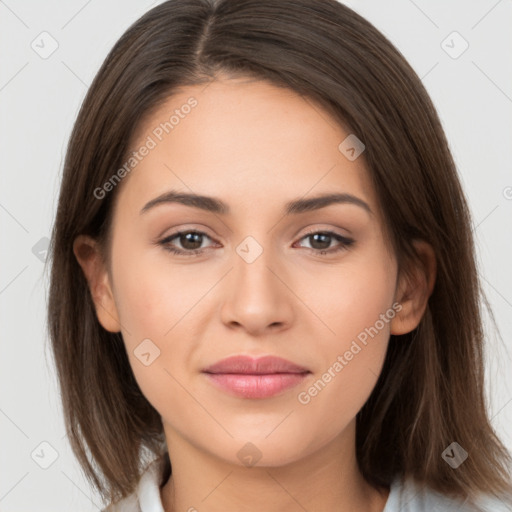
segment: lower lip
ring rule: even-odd
[[[309,373],[282,373],[257,375],[251,374],[220,374],[204,373],[208,378],[220,388],[234,395],[245,398],[251,398],[255,399],[262,398],[267,398],[278,394],[285,390],[293,387],[302,382]]]

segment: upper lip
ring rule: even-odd
[[[310,371],[305,368],[285,359],[274,356],[265,356],[257,358],[245,355],[236,355],[221,360],[203,370],[203,372],[207,373],[224,374],[228,373],[233,374],[250,374],[259,375],[281,373],[305,373]]]

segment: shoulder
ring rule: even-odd
[[[101,510],[101,512],[164,512],[160,495],[160,485],[165,467],[165,462],[163,458],[159,458],[149,464],[140,479],[134,492],[128,496],[117,502],[112,504]]]
[[[512,512],[512,503],[499,500],[490,496],[482,496],[477,504],[471,504],[463,500],[456,499],[437,492],[427,487],[423,487],[411,478],[402,479],[398,476],[391,485],[389,497],[383,512],[484,512]]]

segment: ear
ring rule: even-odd
[[[100,323],[107,331],[114,332],[120,332],[120,327],[119,316],[115,302],[109,275],[99,246],[96,240],[86,235],[78,235],[74,241],[73,246],[73,251],[77,260],[81,267],[88,282],[89,287],[95,306],[97,316]]]
[[[435,253],[431,245],[422,240],[414,240],[413,244],[417,254],[417,260],[415,260],[410,276],[403,274],[399,278],[395,299],[402,307],[391,321],[391,334],[397,335],[409,333],[416,328],[419,324],[427,306],[428,300],[434,288],[437,267]]]

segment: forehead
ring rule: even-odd
[[[278,87],[268,82],[237,78],[216,80],[206,85],[183,87],[171,96],[144,120],[137,129],[130,150],[140,153],[136,164],[123,183],[122,198],[123,203],[139,207],[166,190],[175,189],[207,195],[224,196],[229,203],[252,204],[260,208],[275,205],[280,207],[290,199],[330,191],[357,194],[377,210],[376,200],[364,161],[364,154],[351,162],[339,147],[351,135],[320,105],[288,88]]]

